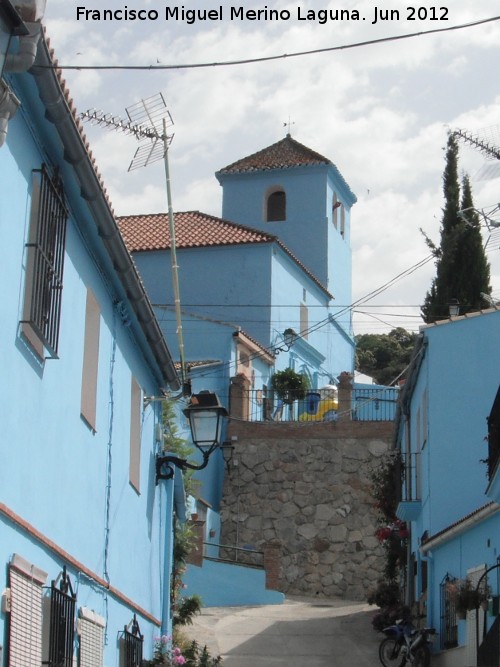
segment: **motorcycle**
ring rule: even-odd
[[[381,631],[387,636],[382,641],[379,647],[379,659],[384,667],[402,667],[407,664],[413,665],[413,667],[429,667],[431,656],[431,647],[433,636],[437,633],[434,628],[427,627],[420,629],[415,629],[411,622],[401,620],[392,625],[385,628]]]

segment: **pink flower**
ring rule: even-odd
[[[173,657],[173,661],[174,665],[183,665],[186,663],[186,659],[181,655],[180,655]]]

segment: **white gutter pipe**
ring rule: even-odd
[[[41,26],[40,22],[25,23],[28,30],[28,34],[19,36],[19,48],[17,53],[7,54],[4,66],[4,71],[10,73],[20,73],[28,71],[34,63],[37,53],[38,44],[41,34]]]
[[[33,20],[23,22],[23,28],[27,29],[27,33],[19,36],[19,47],[17,53],[8,53],[5,58],[3,72],[15,74],[28,71],[34,65],[41,33],[41,20],[45,7],[45,0],[25,3],[19,2],[19,6],[15,8],[20,14],[21,19],[29,18]],[[15,114],[20,105],[20,101],[3,81],[0,81],[0,149],[6,140],[9,121]]]
[[[15,114],[20,105],[20,101],[3,81],[0,80],[0,148],[2,147],[6,139],[9,121]]]

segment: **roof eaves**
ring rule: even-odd
[[[419,327],[419,330],[422,331],[449,324],[459,321],[471,320],[471,319],[496,312],[500,310],[500,304],[496,304],[489,308],[470,312],[462,315],[449,317],[442,320],[438,320],[434,322],[424,324]]]
[[[319,280],[298,258],[275,236],[275,241],[277,245],[283,249],[283,250],[308,276],[328,297],[331,301],[335,298],[323,284]]]
[[[475,510],[430,537],[419,547],[424,554],[436,547],[451,539],[458,534],[461,534],[473,526],[483,521],[499,511],[500,507],[498,503],[492,501]]]
[[[54,125],[64,146],[66,160],[71,164],[82,190],[82,196],[86,201],[108,254],[115,267],[119,279],[129,299],[146,341],[143,348],[146,359],[151,353],[162,375],[158,379],[160,386],[167,385],[176,391],[181,385],[169,351],[138,273],[118,228],[110,201],[85,136],[70,94],[44,31],[43,37],[40,41],[34,66],[30,71],[34,76],[39,93],[47,112],[47,116]]]

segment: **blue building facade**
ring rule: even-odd
[[[407,569],[407,602],[416,604],[438,631],[439,664],[460,666],[494,664],[485,661],[492,644],[498,641],[498,611],[493,611],[493,602],[498,599],[498,568],[500,553],[500,529],[499,496],[495,486],[496,459],[489,440],[494,443],[491,417],[499,387],[500,359],[497,352],[500,339],[500,311],[493,309],[423,327],[416,347],[397,418],[396,442],[403,460],[403,495],[397,511],[398,517],[412,526]],[[462,621],[457,614],[459,584],[467,579],[491,598],[490,610],[470,610]]]
[[[190,361],[212,359],[215,328],[220,327],[220,338],[232,326],[237,327],[263,348],[262,353],[249,355],[251,363],[272,353],[275,362],[260,367],[264,375],[254,377],[251,388],[259,391],[266,386],[273,371],[289,367],[308,376],[312,389],[333,383],[341,372],[353,372],[354,348],[350,305],[352,300],[351,277],[350,212],[356,198],[338,170],[332,162],[286,135],[284,139],[219,171],[216,175],[223,188],[221,219],[194,211],[175,214],[176,242],[179,267],[180,299],[184,316],[190,320],[185,337],[186,358]],[[138,267],[152,301],[160,309],[159,319],[169,324],[165,330],[173,350],[177,343],[171,332],[173,296],[170,254],[170,239],[166,214],[120,217],[119,224]],[[235,375],[234,346],[221,351],[225,371],[220,376],[219,394],[227,397],[230,380]],[[293,347],[285,350],[283,333],[292,329],[297,335]],[[210,277],[200,281],[195,276]]]
[[[10,3],[1,1],[0,65],[5,65],[1,82],[0,122],[3,134],[0,150],[0,240],[4,255],[0,270],[3,291],[0,336],[2,438],[0,442],[0,551],[2,604],[0,614],[0,665],[72,664],[73,656],[82,665],[127,665],[142,652],[145,658],[152,655],[153,638],[171,627],[170,577],[172,568],[173,525],[175,512],[182,519],[185,511],[180,474],[175,482],[155,484],[155,453],[161,441],[161,404],[143,400],[181,389],[177,373],[152,308],[120,234],[67,91],[38,24],[26,24]],[[26,35],[34,49],[22,42]]]

